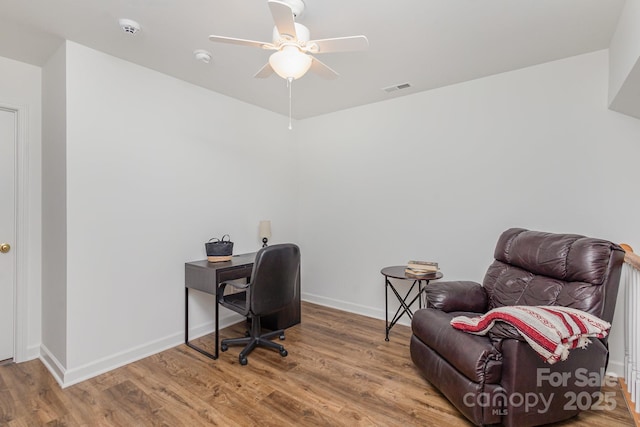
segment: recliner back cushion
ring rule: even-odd
[[[489,309],[510,305],[557,305],[570,307],[582,310],[601,317],[604,309],[604,294],[606,290],[602,285],[607,278],[609,262],[614,245],[608,241],[576,235],[546,233],[514,228],[504,232],[498,241],[494,254],[495,260],[486,273],[483,283],[489,298]]]
[[[611,253],[611,242],[572,234],[555,234],[514,228],[506,231],[502,234],[496,246],[494,254],[495,259],[537,274],[565,281],[581,281],[596,285],[600,285],[604,282]]]

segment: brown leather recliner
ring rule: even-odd
[[[476,425],[500,424],[519,427],[539,425],[567,419],[594,405],[606,410],[614,403],[611,396],[601,394],[600,389],[608,359],[607,339],[592,338],[587,348],[570,350],[568,359],[552,364],[545,363],[513,327],[503,322],[496,323],[487,336],[474,335],[453,328],[450,324],[452,318],[459,315],[476,316],[502,306],[525,305],[537,306],[554,305],[577,308],[611,323],[614,312],[624,254],[620,247],[608,241],[570,234],[554,234],[513,228],[504,232],[499,239],[494,254],[495,260],[487,271],[482,285],[468,281],[432,282],[427,289],[428,307],[414,312],[410,348],[412,360],[426,379],[441,392],[466,417]]]

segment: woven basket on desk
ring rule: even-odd
[[[205,247],[207,255],[207,260],[210,262],[222,262],[231,260],[232,256],[233,248],[233,242],[230,241],[230,236],[226,234],[221,239],[215,238],[210,239],[209,242],[205,243]],[[226,236],[229,240],[225,241]]]

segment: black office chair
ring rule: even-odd
[[[294,244],[276,244],[259,250],[255,259],[250,283],[245,284],[229,283],[221,283],[218,289],[217,296],[219,304],[245,316],[251,321],[251,329],[248,336],[242,338],[224,339],[221,343],[221,350],[226,351],[230,345],[237,345],[246,344],[245,348],[239,353],[239,361],[241,365],[247,365],[247,356],[257,345],[277,349],[282,357],[288,356],[284,346],[269,340],[277,335],[281,340],[285,339],[284,330],[278,330],[261,335],[261,316],[268,315],[281,310],[292,302],[295,296],[300,264],[300,251],[298,246]],[[243,291],[224,295],[225,289],[228,284]]]

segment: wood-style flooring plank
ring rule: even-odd
[[[232,347],[215,362],[183,344],[62,390],[39,360],[0,366],[0,427],[66,426],[97,427],[126,426],[169,426],[173,427],[222,426],[240,427],[251,426],[432,426],[465,427],[471,425],[442,394],[421,377],[411,360],[409,352],[410,327],[397,325],[391,330],[389,343],[384,340],[384,321],[353,314],[309,303],[302,303],[302,324],[287,329],[284,344],[290,356],[283,358],[276,351],[260,348],[248,355],[248,366],[240,366],[237,355],[242,347]],[[611,411],[587,411],[555,426],[585,426],[590,427],[633,426],[634,422],[627,409],[621,389],[616,386],[605,389],[615,394],[616,408]],[[220,331],[223,338],[242,336],[247,326],[243,322]],[[198,345],[213,350],[213,335],[197,339]]]

